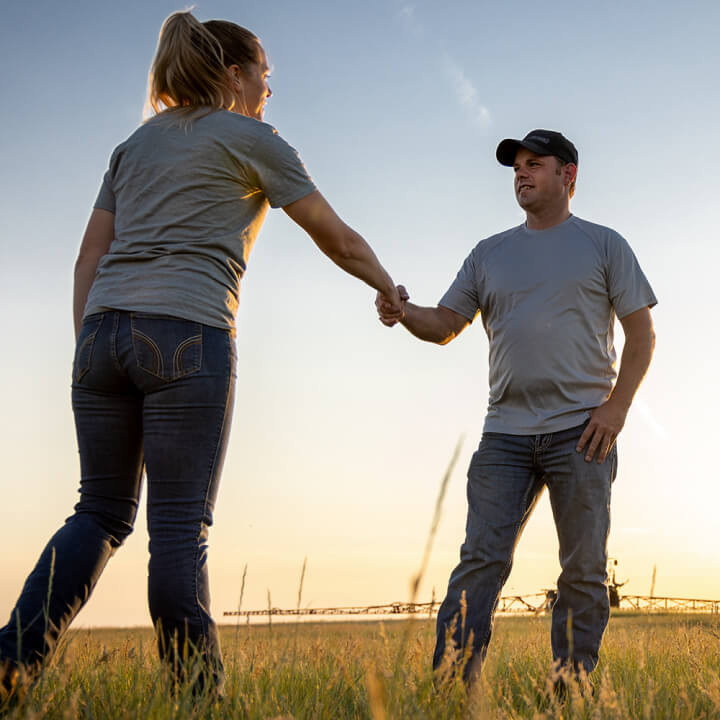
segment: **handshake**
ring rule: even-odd
[[[392,327],[404,318],[406,301],[410,298],[406,288],[402,285],[398,285],[396,289],[399,297],[392,298],[382,292],[378,292],[376,296],[375,305],[381,322],[388,327]]]

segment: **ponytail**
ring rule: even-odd
[[[253,33],[233,23],[215,20],[201,23],[188,11],[180,11],[170,15],[164,22],[160,32],[157,48],[150,71],[147,107],[156,114],[169,110],[179,110],[187,116],[196,114],[198,107],[209,107],[214,109],[229,108],[233,103],[228,91],[226,68],[234,63],[244,70],[251,64],[258,62],[259,40]]]

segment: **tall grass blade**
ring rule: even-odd
[[[437,532],[442,511],[442,507],[448,484],[457,462],[464,439],[462,434],[459,438],[452,456],[441,482],[440,489],[436,500],[433,517],[429,533],[426,542],[420,569],[414,577],[411,584],[411,602],[415,602],[420,584],[426,571],[430,556],[435,536]]]
[[[649,597],[654,599],[656,580],[657,566],[653,564],[653,569],[651,581],[650,592]],[[652,603],[649,604],[652,606]]]
[[[245,588],[248,565],[246,563],[244,567],[241,582],[241,586],[237,609],[237,617],[234,640],[234,651],[233,666],[236,665],[238,654],[241,611]]]

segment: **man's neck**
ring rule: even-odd
[[[542,230],[550,228],[563,222],[569,218],[571,214],[568,205],[563,205],[562,207],[546,208],[537,212],[526,211],[526,225],[528,229],[537,230]]]

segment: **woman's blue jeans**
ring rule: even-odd
[[[108,560],[134,528],[144,466],[147,479],[147,510],[150,554],[148,578],[149,605],[161,656],[169,661],[179,678],[184,677],[190,655],[204,662],[199,683],[221,690],[224,678],[217,629],[211,617],[207,562],[208,537],[230,425],[236,375],[235,342],[231,332],[176,318],[130,312],[110,311],[86,317],[79,335],[73,367],[72,400],[81,465],[80,499],[73,514],[49,541],[24,586],[7,625],[0,630],[0,659],[20,663],[31,671],[51,655],[64,631],[89,597]]]
[[[586,425],[546,435],[520,436],[497,433],[485,433],[468,469],[468,515],[465,541],[461,548],[460,563],[451,574],[447,595],[438,613],[434,667],[442,665],[448,638],[457,649],[470,645],[471,659],[463,669],[466,679],[480,668],[490,641],[493,618],[503,586],[510,572],[516,544],[543,490],[547,486],[559,541],[560,574],[556,601],[553,607],[551,637],[553,657],[556,663],[590,673],[597,663],[600,645],[609,617],[609,602],[606,583],[607,541],[609,531],[611,486],[616,474],[617,452],[615,445],[603,463],[585,462],[584,455],[574,449]]]

